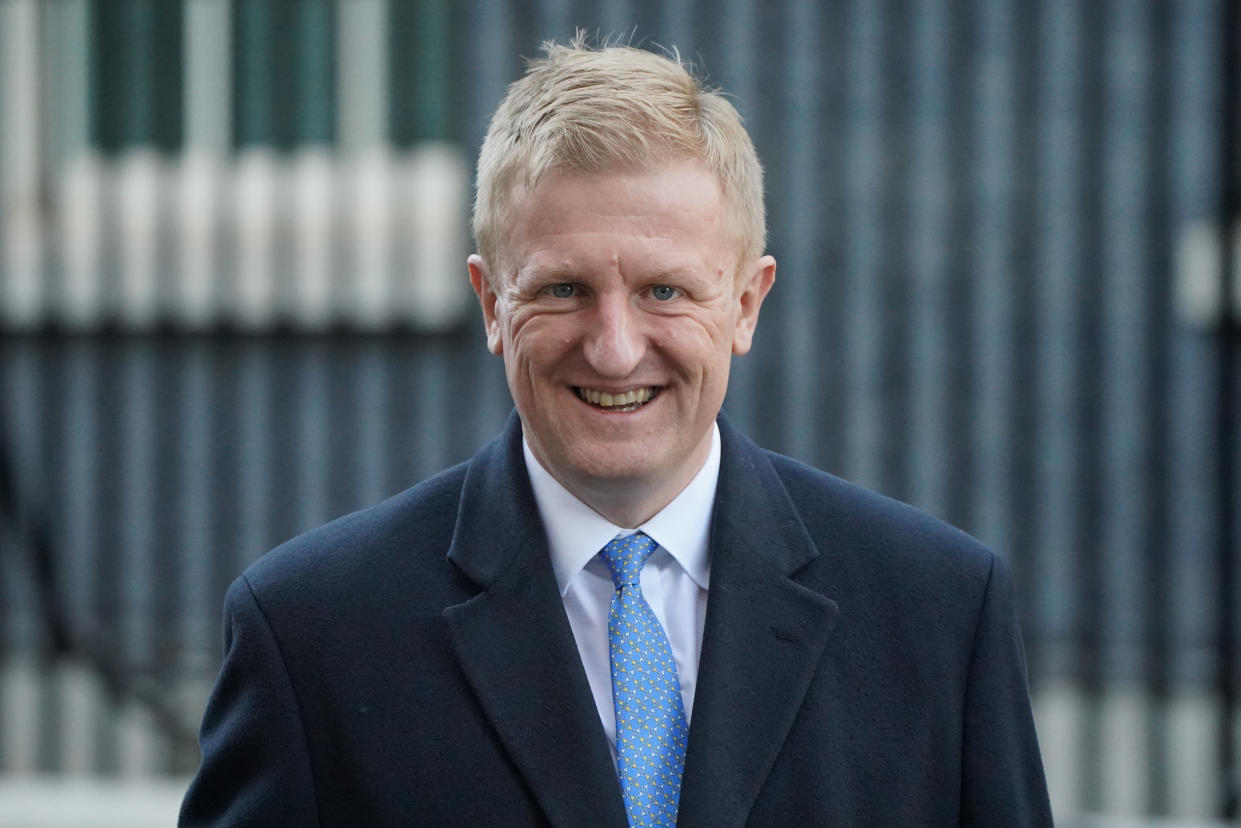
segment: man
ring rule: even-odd
[[[632,48],[554,47],[508,90],[480,154],[474,224],[478,250],[467,262],[492,352],[502,357],[516,412],[505,432],[471,459],[386,502],[294,540],[254,564],[228,591],[226,659],[202,727],[203,763],[183,806],[182,823],[285,825],[951,825],[1030,826],[1051,824],[1008,577],[1001,561],[972,539],[920,513],[756,446],[719,416],[732,355],[747,352],[777,265],[765,254],[761,169],[738,115],[720,95],[702,89],[677,61]]]

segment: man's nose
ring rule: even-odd
[[[605,295],[599,299],[591,330],[587,332],[584,342],[584,350],[587,360],[593,369],[602,376],[617,378],[626,377],[634,371],[644,356],[646,344],[637,310],[631,307],[627,297]]]

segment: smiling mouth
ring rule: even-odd
[[[581,399],[594,407],[615,412],[630,412],[638,410],[656,398],[662,389],[658,387],[642,387],[619,393],[610,393],[573,385],[573,392]]]

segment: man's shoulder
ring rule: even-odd
[[[868,619],[867,624],[890,635],[909,618],[934,618],[944,641],[967,636],[977,622],[977,613],[991,589],[1007,590],[1010,579],[1006,562],[979,540],[924,511],[779,454],[766,452],[819,555],[796,576],[799,582],[836,600],[843,613]]]
[[[727,473],[733,504],[759,505],[759,501],[747,494],[755,488],[772,490],[761,496],[778,498],[767,505],[777,505],[786,496],[813,539],[828,538],[851,546],[897,548],[909,547],[954,549],[990,564],[992,554],[982,543],[944,521],[910,505],[863,487],[801,461],[760,446],[721,416],[720,425],[725,454],[721,475]]]
[[[763,453],[782,482],[810,536],[823,548],[850,555],[864,570],[873,567],[887,572],[902,571],[911,575],[921,572],[935,578],[951,578],[954,573],[972,581],[988,579],[998,557],[979,540],[941,519],[906,503],[863,487],[797,460],[763,449]]]
[[[407,568],[438,560],[447,567],[446,555],[456,521],[462,485],[469,462],[449,468],[377,504],[343,516],[284,542],[251,564],[243,574],[253,590],[261,591],[285,584],[303,589],[315,583],[347,583],[365,579],[383,578],[397,567]]]
[[[898,534],[915,536],[923,542],[929,541],[984,549],[979,541],[944,521],[914,506],[856,484],[792,458],[767,450],[763,450],[805,517],[812,519],[822,517],[852,525],[871,531],[885,527]]]

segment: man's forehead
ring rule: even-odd
[[[596,185],[601,188],[612,185],[618,180],[632,179],[636,186],[634,192],[641,193],[643,187],[657,188],[668,180],[668,175],[700,174],[714,185],[703,193],[704,203],[711,212],[718,212],[718,230],[725,235],[720,244],[731,247],[736,241],[737,210],[728,200],[718,176],[700,159],[692,156],[635,165],[619,165],[598,171],[587,171],[558,167],[547,169],[540,178],[515,175],[507,185],[496,248],[495,271],[511,278],[516,275],[554,275],[557,269],[570,276],[577,268],[559,261],[525,261],[526,252],[515,249],[524,234],[534,228],[555,231],[557,205],[564,207],[570,217],[579,215],[573,203],[603,204],[590,192]],[[572,193],[569,202],[542,202],[542,198],[553,190],[561,194]],[[736,257],[726,257],[725,271],[732,273],[741,261],[742,252],[738,243]],[[672,262],[661,275],[672,276],[683,270],[695,270]],[[618,214],[618,222],[642,214]],[[676,190],[677,196],[685,196],[688,189]],[[658,238],[658,228],[653,228],[652,240]]]

